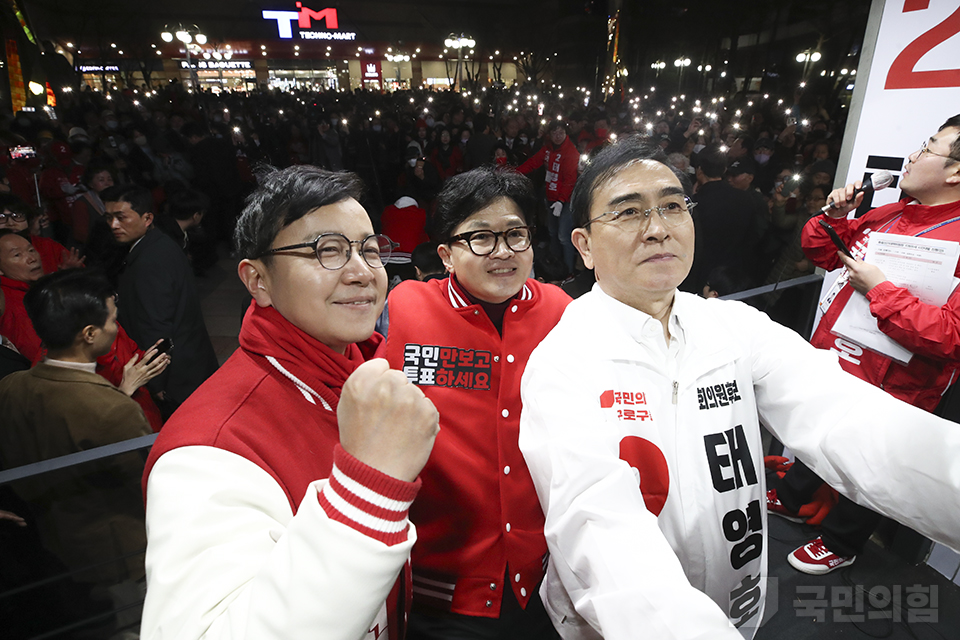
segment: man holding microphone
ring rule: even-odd
[[[845,217],[863,201],[860,182],[830,192],[824,214],[810,219],[803,230],[802,245],[806,256],[818,266],[829,270],[846,267],[822,303],[825,314],[811,340],[812,346],[837,352],[843,369],[906,402],[932,413],[955,378],[960,360],[960,298],[955,291],[941,308],[923,303],[906,289],[889,282],[879,268],[863,261],[870,235],[876,232],[960,242],[960,113],[946,121],[919,149],[910,154],[899,185],[907,198],[872,210],[856,220]],[[878,523],[881,516],[841,495],[839,503],[822,522],[822,536],[792,552],[787,559],[793,567],[805,573],[823,574],[853,563]],[[914,354],[908,364],[901,364],[888,357],[832,334],[839,315],[856,291],[866,296],[880,331]],[[785,517],[796,518],[798,509],[809,500],[822,481],[799,460],[787,473],[779,487],[768,492],[768,511]],[[839,252],[820,222],[825,217],[852,253],[852,257]]]

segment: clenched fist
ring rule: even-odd
[[[436,436],[439,431],[439,414],[431,401],[399,371],[391,370],[386,360],[374,359],[359,366],[349,377],[344,385],[337,410],[341,445],[349,453],[362,462],[394,478],[410,482],[415,480],[428,459]]]

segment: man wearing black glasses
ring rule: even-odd
[[[833,354],[813,348],[800,337],[744,303],[704,299],[677,290],[690,268],[695,237],[683,176],[665,164],[665,157],[636,139],[627,139],[602,151],[584,170],[571,200],[578,225],[572,240],[598,280],[593,290],[570,304],[559,323],[532,353],[520,387],[523,403],[519,442],[545,513],[544,531],[551,554],[543,591],[546,608],[563,638],[662,638],[743,640],[752,637],[763,618],[767,573],[765,489],[760,421],[836,489],[955,548],[960,542],[960,439],[955,425],[899,401],[842,370]]]
[[[873,209],[859,218],[847,219],[847,215],[862,203],[862,194],[854,196],[860,182],[835,190],[827,197],[831,208],[823,215],[812,218],[804,228],[802,242],[805,255],[818,266],[829,270],[846,268],[824,299],[825,314],[811,340],[811,345],[839,354],[841,367],[846,371],[921,409],[933,412],[950,385],[955,382],[960,364],[960,297],[954,293],[942,307],[923,303],[906,289],[892,284],[876,266],[863,262],[870,234],[876,232],[960,242],[960,113],[946,121],[939,130],[909,155],[899,185],[906,197],[898,202]],[[852,564],[879,523],[880,515],[842,496],[821,524],[821,536],[790,553],[787,560],[797,570],[818,576]],[[833,329],[843,309],[854,296],[866,296],[879,330],[913,353],[906,365],[833,334]],[[800,522],[801,507],[809,502],[823,481],[800,461],[788,471],[780,484],[768,494],[768,509],[775,514]],[[838,251],[819,221],[826,217],[854,255],[850,258]]]
[[[538,597],[546,545],[543,535],[543,518],[532,482],[517,445],[520,412],[519,383],[530,352],[559,319],[570,298],[558,288],[530,279],[533,258],[531,221],[535,215],[535,201],[529,180],[513,171],[480,168],[452,177],[440,192],[433,223],[439,253],[449,277],[427,282],[406,281],[395,288],[389,297],[389,331],[383,352],[393,368],[401,371],[438,407],[441,430],[429,461],[422,473],[423,489],[410,511],[420,536],[413,550],[413,607],[408,640],[438,640],[455,637],[499,640],[555,638],[555,633]]]
[[[388,281],[383,267],[393,245],[386,237],[375,235],[369,218],[359,202],[360,184],[355,175],[299,166],[264,175],[237,223],[235,242],[243,257],[238,272],[253,300],[243,321],[238,351],[173,415],[153,447],[145,470],[148,542],[146,561],[148,586],[140,637],[291,640],[322,637],[349,640],[403,639],[406,605],[410,593],[409,572],[403,571],[417,534],[406,515],[419,487],[418,474],[430,453],[438,422],[437,410],[400,372],[390,371],[385,360],[370,360],[382,339],[373,329],[383,306]]]

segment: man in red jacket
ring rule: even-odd
[[[242,256],[238,273],[253,300],[240,330],[240,349],[174,413],[153,447],[145,469],[148,544],[146,557],[147,591],[141,628],[142,638],[293,640],[319,637],[346,640],[402,640],[410,588],[404,567],[417,535],[406,514],[419,488],[418,474],[428,458],[438,427],[438,412],[422,393],[383,360],[369,361],[382,339],[372,331],[385,301],[387,279],[383,267],[391,246],[374,233],[369,217],[359,203],[360,184],[356,176],[300,165],[266,175],[238,221],[234,240]]]
[[[543,166],[546,170],[547,227],[550,237],[551,251],[557,259],[563,261],[569,274],[573,272],[577,253],[572,243],[573,217],[569,203],[577,178],[579,155],[576,148],[567,136],[565,125],[561,120],[556,120],[551,123],[549,130],[549,139],[538,152],[533,155],[518,168],[519,172],[526,175]]]
[[[410,512],[420,532],[413,554],[413,603],[409,640],[479,639],[492,640],[548,640],[557,637],[538,596],[547,548],[543,532],[543,516],[531,478],[519,450],[520,381],[529,355],[559,319],[571,299],[558,288],[529,278],[533,260],[530,223],[537,203],[529,181],[515,172],[483,167],[450,178],[439,195],[433,231],[440,244],[437,251],[450,277],[426,282],[406,281],[392,290],[388,307],[390,319],[387,341],[381,349],[393,369],[401,370],[439,408],[442,423],[434,453],[422,473],[424,488]]]
[[[923,303],[906,289],[889,282],[879,268],[862,261],[871,233],[884,233],[960,242],[960,114],[949,119],[917,150],[910,154],[899,185],[908,197],[896,203],[874,209],[857,219],[847,219],[847,214],[861,204],[862,194],[855,195],[859,182],[834,191],[827,198],[832,207],[826,214],[812,218],[803,229],[802,243],[805,255],[817,265],[830,270],[846,267],[822,304],[829,305],[810,343],[838,354],[842,368],[901,400],[932,412],[957,375],[960,359],[960,296],[955,290],[942,308]],[[879,521],[880,516],[842,496],[839,503],[822,522],[822,536],[792,552],[787,558],[791,565],[804,573],[823,574],[853,563]],[[865,295],[880,330],[913,354],[908,364],[900,363],[831,333],[843,308],[853,296]],[[795,518],[801,505],[808,502],[822,481],[799,461],[788,472],[778,488],[768,492],[768,510],[778,515]],[[852,258],[839,253],[818,220],[827,219],[854,254]]]

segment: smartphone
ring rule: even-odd
[[[166,353],[172,349],[174,345],[172,339],[168,338],[163,338],[159,343],[156,348],[157,352],[153,358],[151,358],[151,362],[162,354]]]
[[[31,146],[16,146],[9,149],[10,158],[13,160],[29,158],[36,158],[36,149]]]
[[[818,222],[826,231],[837,248],[840,251],[849,257],[853,257],[849,249],[842,240],[832,226],[825,220],[821,218]]]

